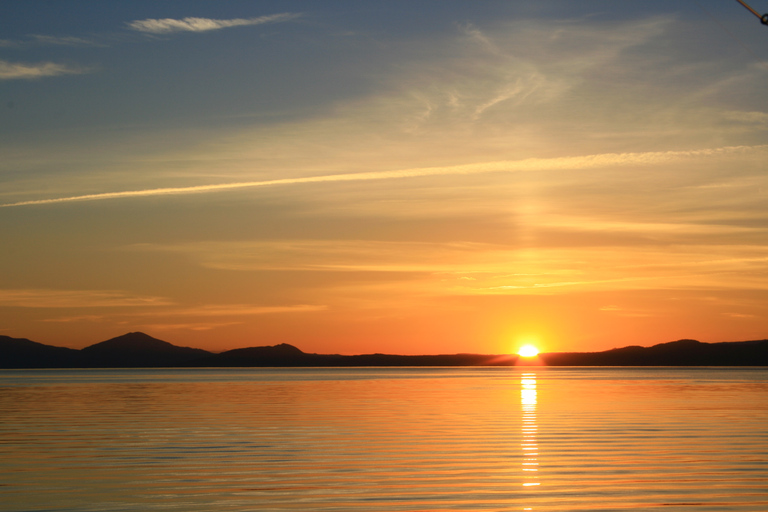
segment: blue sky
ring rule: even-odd
[[[7,250],[0,260],[0,333],[78,347],[135,329],[170,341],[217,349],[285,342],[316,352],[499,352],[531,339],[551,350],[598,349],[692,337],[708,341],[765,337],[767,260],[765,199],[768,114],[763,103],[768,69],[768,29],[734,0],[686,2],[142,2],[3,2],[0,6],[0,227]],[[754,9],[768,12],[768,3],[753,1]]]

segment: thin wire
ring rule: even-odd
[[[768,64],[763,60],[750,48],[745,44],[700,3],[698,0],[694,0],[701,10],[707,14],[730,38],[738,44],[746,51],[753,56],[758,63],[768,71]],[[741,3],[741,0],[736,0]]]
[[[761,19],[762,19],[762,16],[750,6],[742,0],[735,0],[738,2],[746,8],[751,12],[757,17]]]
[[[742,0],[735,0],[738,2],[752,13],[758,18],[759,18],[762,24],[767,25],[768,25],[768,14],[766,14],[762,15]]]

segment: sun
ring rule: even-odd
[[[529,344],[523,346],[519,349],[518,354],[522,357],[534,357],[538,355],[539,351],[535,346]]]

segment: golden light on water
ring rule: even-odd
[[[538,479],[539,467],[537,433],[538,433],[536,407],[538,402],[537,395],[536,374],[532,372],[521,374],[521,411],[522,415],[521,436],[522,460],[523,481],[522,486],[528,487],[541,485]]]
[[[528,344],[523,346],[519,349],[518,354],[522,357],[534,357],[538,355],[539,351],[535,346]]]

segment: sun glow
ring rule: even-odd
[[[534,357],[539,354],[539,350],[535,346],[531,345],[524,345],[519,349],[518,354],[522,357]]]

